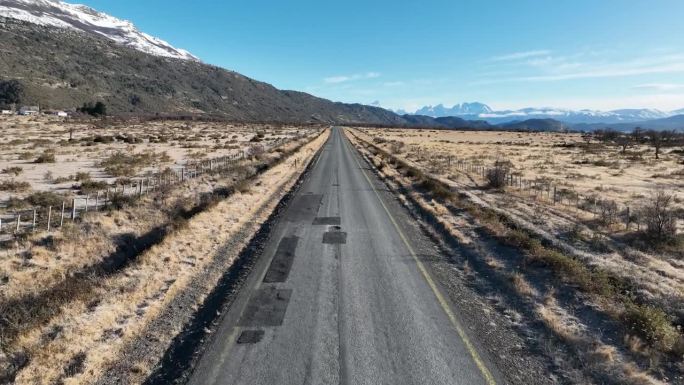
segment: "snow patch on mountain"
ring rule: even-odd
[[[163,40],[139,31],[130,21],[122,20],[95,10],[85,5],[71,4],[54,0],[0,0],[0,17],[20,20],[37,25],[72,29],[102,36],[123,45],[152,55],[166,57],[198,61],[199,59],[185,50],[176,48]]]
[[[485,120],[493,124],[499,124],[518,120],[535,119],[546,119],[550,118],[572,124],[585,123],[605,123],[610,124],[635,122],[665,118],[682,113],[684,110],[667,112],[654,109],[623,109],[610,111],[561,109],[549,107],[531,108],[525,108],[517,110],[506,110],[496,111],[485,104],[476,102],[457,104],[450,108],[441,104],[434,106],[427,106],[417,110],[414,114],[435,117],[455,116],[471,120]]]

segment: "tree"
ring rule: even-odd
[[[6,106],[20,104],[24,91],[24,87],[19,81],[15,80],[8,80],[6,81],[0,81],[0,106]]]
[[[614,141],[620,136],[619,132],[610,128],[606,128],[605,130],[600,129],[595,131],[595,135],[598,140],[605,143]]]
[[[102,102],[99,101],[93,105],[92,102],[84,103],[82,107],[78,109],[80,112],[88,114],[94,116],[106,116],[106,105]]]
[[[655,152],[655,159],[660,159],[659,156],[661,148],[663,144],[663,139],[662,132],[660,132],[655,130],[651,130],[648,132],[648,136],[649,140],[654,148]]]
[[[627,135],[621,135],[617,137],[615,141],[622,149],[621,148],[621,152],[623,155],[625,154],[627,149],[632,143],[632,137],[631,137]]]
[[[635,143],[637,143],[637,144],[642,142],[644,138],[644,131],[641,127],[637,127],[632,131],[631,136]]]

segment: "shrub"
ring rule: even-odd
[[[646,235],[651,239],[655,241],[662,242],[670,241],[675,238],[677,229],[676,224],[676,217],[674,209],[672,208],[673,196],[665,193],[663,191],[659,191],[652,196],[650,201],[643,207],[642,211],[643,219],[646,225]]]
[[[510,173],[510,170],[512,165],[510,161],[504,160],[497,160],[494,165],[494,167],[488,170],[486,174],[487,186],[490,188],[498,189],[502,188],[506,186],[506,181]]]
[[[643,339],[656,349],[667,352],[672,350],[678,342],[680,337],[679,333],[668,318],[667,314],[662,310],[649,305],[629,304],[626,306],[625,319],[628,329]]]
[[[601,222],[605,225],[609,225],[613,224],[617,221],[618,213],[618,207],[616,202],[611,200],[598,200],[597,205],[599,210],[599,214]]]
[[[170,158],[166,152],[157,153],[149,151],[136,154],[129,154],[119,151],[102,160],[99,164],[100,167],[103,167],[105,172],[114,177],[133,176],[138,172],[140,168],[152,166],[156,163],[168,162]]]
[[[9,167],[2,170],[2,173],[7,174],[14,174],[12,175],[17,176],[19,175],[23,172],[23,168],[15,166],[13,167]]]
[[[89,172],[77,172],[73,177],[74,180],[81,182],[83,182],[91,179],[91,176]]]
[[[247,150],[247,156],[253,157],[257,157],[263,154],[265,151],[264,147],[262,145],[254,144],[256,145],[251,145]]]
[[[131,196],[125,196],[121,194],[115,194],[109,197],[110,203],[109,208],[115,210],[120,210],[128,206],[132,206],[136,202],[135,197]]]
[[[35,206],[47,207],[50,206],[57,206],[61,205],[64,200],[64,196],[52,192],[44,191],[36,192],[30,195],[25,199],[30,205]]]
[[[452,195],[452,191],[445,184],[431,178],[423,178],[420,183],[420,187],[424,189],[429,191],[435,198],[442,199],[449,199]]]
[[[29,190],[31,186],[29,182],[23,181],[18,181],[11,179],[13,180],[6,180],[0,182],[0,191],[19,192]]]
[[[98,191],[106,189],[108,185],[106,182],[102,181],[96,181],[88,179],[81,182],[80,189],[82,192],[89,193]]]
[[[38,156],[34,162],[39,164],[44,163],[55,163],[56,161],[55,154],[53,151],[47,150],[42,153],[42,154]]]

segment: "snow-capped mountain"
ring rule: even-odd
[[[492,112],[492,109],[488,106],[484,104],[476,102],[468,103],[457,104],[450,108],[446,107],[443,104],[439,104],[435,106],[427,106],[420,109],[415,112],[415,115],[423,115],[435,117],[458,116],[487,114]]]
[[[441,105],[424,107],[416,111],[414,115],[425,115],[435,117],[455,116],[471,120],[485,120],[490,123],[497,124],[530,119],[554,119],[570,124],[587,123],[585,124],[600,123],[610,124],[636,122],[667,118],[684,112],[684,110],[667,112],[653,109],[625,109],[609,111],[560,109],[547,107],[541,108],[527,108],[516,110],[507,110],[495,111],[485,104],[479,103],[462,103],[450,108]]]
[[[0,17],[15,19],[38,25],[72,29],[105,37],[125,46],[153,55],[188,60],[200,60],[187,51],[173,47],[167,42],[139,31],[131,22],[119,19],[93,9],[84,5],[72,4],[54,0],[0,0]]]

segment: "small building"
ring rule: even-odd
[[[29,116],[38,115],[41,109],[37,106],[22,106],[19,111],[19,115]]]
[[[1,110],[0,115],[13,115],[14,113],[14,111],[10,110]]]
[[[55,115],[59,117],[68,117],[68,113],[64,111],[58,111],[54,112],[54,116]]]

